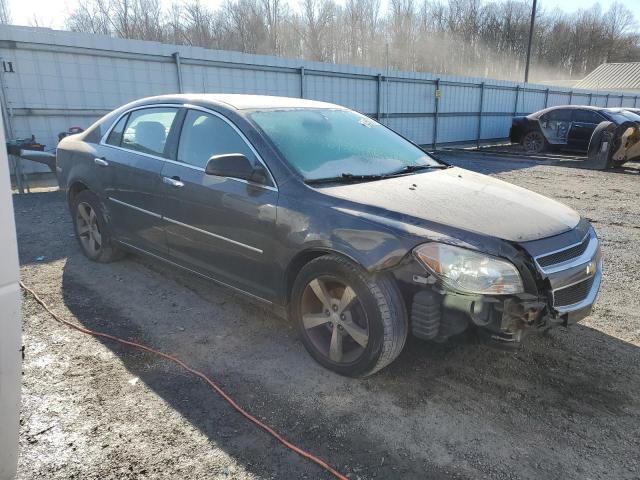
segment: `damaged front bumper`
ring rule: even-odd
[[[508,345],[518,345],[528,332],[558,326],[568,326],[578,322],[590,314],[598,294],[602,278],[602,255],[598,239],[593,229],[589,228],[580,241],[567,244],[560,249],[548,250],[548,242],[528,245],[532,252],[531,272],[535,278],[538,291],[506,296],[469,295],[449,290],[427,273],[414,271],[409,278],[407,272],[400,275],[405,283],[412,282],[414,290],[407,299],[412,332],[415,336],[425,339],[443,341],[466,330],[470,325],[474,325],[490,339]],[[414,288],[421,283],[422,288]]]

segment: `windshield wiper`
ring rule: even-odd
[[[435,165],[408,165],[398,170],[385,175],[384,176],[385,178],[388,177],[405,174],[407,173],[411,173],[422,170],[439,169],[443,169],[450,168],[450,165],[440,164]]]
[[[367,181],[378,180],[386,177],[386,175],[376,174],[370,174],[360,175],[349,173],[342,173],[341,176],[321,178],[309,179],[305,180],[305,183],[310,184],[326,183],[339,182],[350,182]]]
[[[434,169],[443,169],[450,168],[450,165],[441,164],[436,165],[408,165],[396,171],[384,174],[362,174],[342,173],[341,176],[311,179],[304,180],[308,184],[331,183],[337,183],[367,181],[371,181],[383,179],[404,174],[411,173],[421,170]]]

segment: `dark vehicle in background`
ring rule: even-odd
[[[525,116],[513,118],[510,133],[510,139],[512,143],[521,144],[527,153],[538,153],[551,149],[587,152],[593,133],[602,122],[608,122],[617,126],[630,122],[640,122],[640,116],[626,109],[616,108],[607,108],[588,106],[555,106]]]
[[[108,114],[84,132],[63,138],[58,146],[56,167],[60,184],[66,190],[76,235],[83,251],[92,261],[107,262],[120,258],[125,251],[146,254],[235,289],[270,305],[297,323],[304,346],[321,365],[350,377],[369,375],[391,363],[401,352],[408,334],[441,342],[472,327],[501,343],[517,346],[526,332],[555,325],[570,325],[589,315],[600,286],[602,267],[599,241],[589,221],[562,204],[509,183],[442,163],[378,122],[340,106],[300,99],[243,95],[172,95],[138,100]]]

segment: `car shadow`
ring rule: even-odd
[[[545,336],[532,335],[522,349],[507,352],[490,347],[470,332],[441,345],[410,338],[401,356],[386,369],[366,379],[346,379],[320,368],[304,351],[292,324],[264,307],[192,275],[135,255],[112,265],[98,265],[75,253],[68,258],[63,271],[62,289],[65,305],[83,326],[131,340],[140,341],[175,355],[221,381],[239,403],[283,432],[295,442],[337,465],[363,465],[364,471],[382,478],[423,478],[426,470],[432,478],[451,478],[446,470],[420,458],[411,463],[401,449],[394,452],[396,434],[405,434],[400,418],[413,418],[418,436],[429,437],[432,424],[422,419],[427,411],[444,419],[471,415],[483,419],[478,430],[499,428],[505,432],[507,442],[522,442],[522,424],[539,422],[548,426],[549,443],[570,431],[581,432],[583,422],[598,423],[638,410],[640,348],[585,326],[556,330]],[[239,417],[220,415],[229,410],[202,382],[173,368],[155,367],[146,354],[135,353],[110,341],[100,340],[121,359],[125,367],[217,445],[256,474],[264,474],[260,460],[268,449],[281,448],[264,435],[250,443],[235,440],[232,431],[252,431]],[[318,469],[287,453],[277,478],[323,478]],[[375,432],[367,429],[386,415],[391,407],[397,410],[398,432]],[[606,434],[594,431],[588,442],[606,442]],[[359,405],[367,401],[367,410],[350,411],[344,404]],[[632,424],[618,434],[633,436]],[[353,447],[334,449],[335,442]],[[388,458],[383,466],[377,465],[381,456]],[[466,478],[464,469],[459,471],[460,478]]]
[[[58,192],[14,198],[24,280],[39,270],[48,288],[59,281],[63,304],[82,326],[143,343],[177,356],[214,378],[244,407],[300,445],[346,471],[357,465],[354,475],[366,478],[477,478],[497,472],[504,477],[513,475],[531,478],[585,478],[576,466],[592,465],[609,471],[611,478],[625,478],[616,471],[637,454],[637,426],[640,419],[640,348],[588,326],[554,330],[545,336],[532,335],[518,351],[502,351],[488,346],[470,332],[441,345],[410,338],[398,360],[367,379],[348,379],[329,372],[312,361],[299,341],[295,326],[266,308],[195,276],[136,255],[111,264],[97,264],[83,257],[74,239],[64,197]],[[331,478],[316,467],[288,451],[247,422],[198,379],[149,355],[100,339],[130,371],[195,428],[258,477],[293,478]],[[32,259],[39,255],[65,261],[61,272],[56,268],[37,269]]]

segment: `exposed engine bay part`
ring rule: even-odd
[[[449,337],[462,333],[471,325],[478,327],[483,336],[504,346],[516,347],[532,328],[543,327],[547,324],[545,320],[546,302],[532,296],[530,300],[512,298],[504,300],[486,296],[472,296],[453,293],[424,290],[415,294],[411,307],[411,323],[412,333],[418,338],[440,342],[446,341]]]
[[[609,168],[615,168],[620,167],[628,161],[640,159],[640,123],[628,121],[618,125],[612,122],[603,122],[598,125],[591,136],[588,152],[588,159],[585,165],[590,168],[602,170]]]

